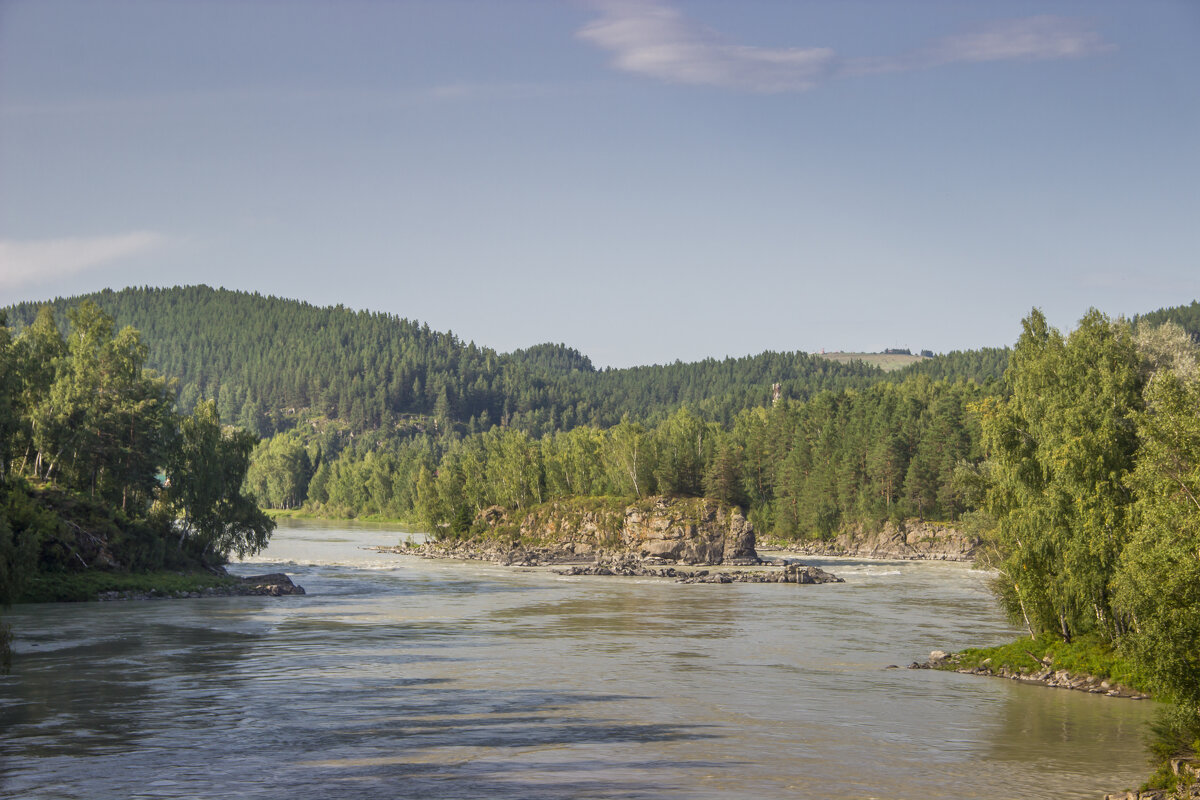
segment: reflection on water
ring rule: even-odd
[[[288,570],[310,592],[306,596],[17,607],[11,615],[19,636],[13,674],[0,679],[0,798],[201,797],[477,798],[798,797],[847,798],[1089,798],[1137,784],[1146,772],[1140,736],[1150,705],[953,674],[884,669],[923,657],[929,650],[989,643],[1013,636],[985,590],[986,577],[958,565],[822,562],[848,583],[822,586],[779,584],[685,585],[638,579],[575,578],[468,563],[433,562],[361,549],[368,544],[394,544],[400,535],[388,528],[290,524],[280,528],[269,552],[236,571]]]

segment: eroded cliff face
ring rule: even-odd
[[[861,529],[845,530],[833,540],[790,544],[786,548],[812,555],[845,556],[905,560],[918,559],[960,561],[972,561],[981,543],[978,537],[967,535],[952,527],[941,524],[914,520],[896,525],[888,521],[878,532],[868,532]]]
[[[620,537],[626,550],[635,553],[645,560],[655,559],[684,564],[758,564],[753,527],[738,509],[711,500],[699,499],[676,500],[657,497],[647,509],[645,504],[627,507]]]
[[[589,499],[556,501],[521,512],[494,507],[484,510],[475,521],[476,546],[485,542],[492,549],[511,542],[511,547],[540,551],[541,560],[582,561],[630,557],[651,563],[757,565],[754,529],[738,509],[710,499],[653,497],[627,505],[614,500]]]

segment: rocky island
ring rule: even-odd
[[[558,573],[566,575],[617,575],[667,578],[690,583],[772,582],[806,584],[841,582],[839,578],[815,567],[783,561],[778,570],[760,568],[765,564],[756,551],[754,528],[737,507],[706,498],[679,498],[658,496],[630,503],[614,498],[586,498],[557,501],[518,511],[492,506],[479,513],[468,531],[458,537],[384,550],[436,558],[456,558],[487,561],[508,566],[567,566]],[[761,567],[753,570],[680,570],[681,566]]]

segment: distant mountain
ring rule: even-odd
[[[179,380],[178,404],[187,411],[201,398],[216,398],[222,419],[265,434],[288,427],[304,414],[342,420],[353,430],[389,429],[415,414],[480,430],[501,422],[537,434],[584,424],[613,425],[627,414],[640,419],[656,419],[687,403],[713,418],[727,420],[740,409],[770,402],[773,383],[780,383],[783,396],[802,399],[820,391],[870,385],[884,374],[864,364],[840,364],[802,353],[767,353],[739,358],[600,371],[579,351],[561,344],[542,344],[508,354],[462,341],[451,332],[432,331],[428,325],[390,315],[202,286],[113,290],[51,301],[61,325],[67,308],[89,298],[113,315],[118,325],[137,327],[149,349],[148,366]],[[9,324],[18,328],[31,323],[42,303],[26,302],[6,308]]]

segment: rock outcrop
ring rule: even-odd
[[[972,561],[981,543],[977,537],[967,535],[952,527],[942,524],[913,520],[896,525],[888,521],[880,531],[868,532],[858,528],[844,531],[833,540],[785,544],[783,549],[808,555],[906,560],[923,560]]]
[[[754,530],[739,509],[713,501],[700,499],[678,500],[655,498],[650,506],[636,505],[627,507],[620,535],[623,549],[644,559],[686,564],[717,564],[746,565],[760,563],[756,552]]]
[[[486,508],[476,519],[471,536],[458,540],[431,542],[405,551],[429,556],[483,559],[510,565],[524,565],[598,563],[632,559],[648,565],[678,564],[695,565],[759,565],[753,527],[737,508],[710,499],[654,497],[631,504],[592,498],[551,502],[526,510],[513,511],[497,507]]]
[[[284,573],[271,573],[262,575],[241,577],[239,584],[234,585],[232,594],[241,595],[267,595],[272,596],[295,595],[305,595],[303,587],[297,585]]]

